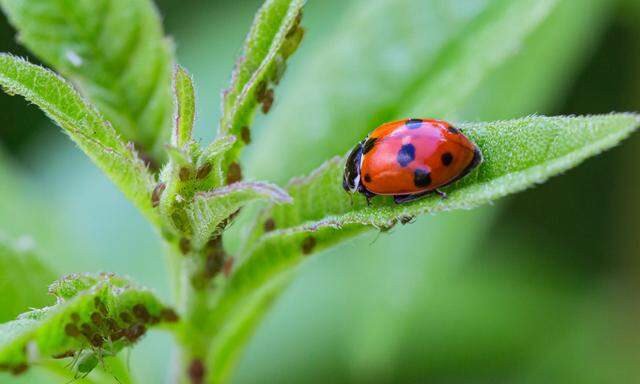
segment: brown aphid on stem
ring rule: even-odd
[[[204,381],[205,372],[205,368],[203,362],[199,359],[193,359],[188,368],[187,372],[190,380],[192,384],[202,384]]]
[[[251,143],[251,132],[248,126],[243,126],[241,130],[240,136],[243,142],[248,145],[249,144]]]
[[[103,323],[103,318],[101,314],[97,312],[93,312],[90,317],[90,318],[94,325],[98,326],[96,327],[101,327]]]
[[[65,326],[65,334],[71,337],[77,337],[81,335],[81,333],[77,326],[73,324],[70,323]]]
[[[139,319],[145,322],[148,322],[151,316],[150,315],[147,309],[144,305],[140,304],[135,304],[132,310],[135,316]]]
[[[165,308],[161,310],[160,315],[163,321],[171,323],[174,323],[179,321],[179,317],[177,313],[172,309],[168,308]]]
[[[183,255],[187,255],[191,250],[191,242],[189,239],[185,238],[181,238],[179,244],[179,248],[181,252]]]
[[[263,227],[265,232],[270,232],[276,229],[276,224],[273,218],[267,218],[269,219],[265,220]]]
[[[151,199],[153,208],[154,207],[158,207],[160,202],[161,196],[164,191],[166,188],[166,184],[162,183],[159,183],[153,190]]]
[[[26,363],[21,363],[13,367],[11,371],[13,375],[19,375],[27,371],[29,367]]]
[[[198,168],[196,175],[197,180],[202,180],[208,177],[211,172],[213,167],[210,163],[206,163]]]
[[[274,102],[274,97],[275,97],[273,89],[268,89],[266,93],[262,102],[262,111],[264,114],[268,114]]]
[[[232,184],[236,182],[238,182],[242,180],[242,170],[240,165],[236,162],[230,164],[227,172],[226,183],[228,184]]]
[[[179,179],[183,182],[184,182],[188,181],[191,177],[191,170],[187,167],[181,167],[179,171]]]
[[[310,236],[309,235],[302,243],[302,253],[305,255],[309,255],[314,249],[317,243],[316,239],[314,237]]]

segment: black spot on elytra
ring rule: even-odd
[[[427,170],[418,168],[414,172],[414,184],[418,187],[426,187],[431,184],[431,179],[430,172]]]
[[[365,142],[363,148],[363,154],[365,154],[369,152],[374,147],[377,140],[377,138],[368,138]]]
[[[420,119],[409,119],[405,124],[405,126],[409,129],[416,129],[421,127],[423,123],[424,122]]]
[[[410,144],[404,144],[406,145],[402,145],[402,146],[398,152],[397,157],[397,162],[403,167],[405,167],[415,159],[415,149],[414,145]]]
[[[446,153],[442,154],[441,159],[443,165],[448,166],[452,163],[453,159],[453,155],[449,152],[444,152]]]
[[[459,134],[460,132],[460,130],[452,126],[449,126],[448,129],[449,132],[453,134]]]
[[[365,174],[364,177],[364,181],[368,183],[370,183],[372,180],[371,176],[369,174]]]

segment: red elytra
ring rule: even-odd
[[[434,192],[446,197],[438,188],[444,187],[465,176],[482,162],[482,154],[479,148],[460,131],[445,121],[432,119],[405,119],[381,125],[372,132],[352,150],[346,162],[343,180],[343,188],[350,193],[360,192],[369,199],[377,195],[392,195],[397,203],[412,201],[425,195]]]

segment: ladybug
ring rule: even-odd
[[[346,191],[352,193],[359,192],[365,195],[367,202],[376,195],[391,195],[398,204],[413,201],[427,194],[436,193],[446,199],[446,194],[438,189],[464,177],[481,163],[483,159],[480,149],[459,130],[445,121],[432,119],[405,119],[381,125],[372,132],[351,151],[346,162],[343,179],[343,186]]]

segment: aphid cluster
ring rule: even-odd
[[[69,321],[63,329],[66,335],[83,343],[88,343],[92,351],[96,353],[98,357],[112,355],[120,349],[113,345],[118,342],[122,343],[120,347],[133,344],[145,335],[148,326],[164,322],[174,323],[179,320],[178,315],[171,308],[164,308],[156,315],[152,315],[144,304],[135,304],[130,311],[123,311],[117,314],[111,314],[102,300],[98,296],[94,300],[94,310],[84,322],[78,313],[71,313]],[[73,356],[78,359],[83,355],[83,350],[78,351],[68,351],[53,357],[58,358],[64,358]],[[88,373],[79,369],[78,372]]]
[[[232,267],[233,259],[227,255],[222,244],[222,240],[221,236],[216,236],[207,243],[203,252],[204,256],[201,267],[191,278],[192,284],[196,289],[204,289],[212,279],[216,277],[220,272],[224,272],[225,276],[229,274]],[[232,216],[225,221],[230,221],[234,218]],[[219,225],[226,226],[226,222],[224,222]]]

